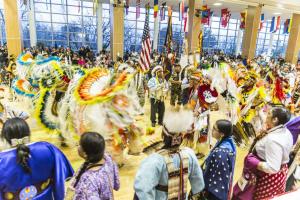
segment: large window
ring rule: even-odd
[[[3,4],[3,0],[0,0],[0,45],[2,45],[6,43],[5,25],[4,10]]]
[[[226,28],[222,28],[220,21],[220,17],[212,17],[211,21],[210,26],[204,26],[203,43],[203,48],[204,50],[209,52],[217,50],[222,50],[224,53],[229,54],[234,54],[236,50],[237,46],[238,34],[240,24],[240,20],[234,19],[230,19],[228,24]],[[242,31],[240,36],[241,37],[243,37],[243,33]]]
[[[256,47],[256,54],[258,55],[267,54],[270,46],[271,48],[271,56],[277,57],[278,56],[282,56],[282,58],[285,54],[286,48],[287,48],[288,38],[289,35],[283,33],[284,29],[284,25],[282,23],[280,26],[279,30],[274,33],[270,32],[271,21],[267,21],[259,32],[258,35]],[[270,44],[270,42],[272,42],[271,47]]]
[[[97,50],[97,37],[96,20],[96,16],[93,12],[93,1],[71,0],[34,0],[37,37],[37,42],[46,46],[69,46],[74,50],[78,49],[82,46],[86,45],[90,46],[93,50]]]

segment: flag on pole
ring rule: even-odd
[[[140,16],[140,12],[141,0],[136,0],[136,18],[137,20]]]
[[[160,13],[161,21],[164,21],[165,19],[165,12],[166,2],[162,3],[162,8],[161,6]]]
[[[244,12],[240,13],[241,18],[240,21],[240,29],[245,29],[246,22],[245,24],[246,20],[246,14],[247,13]]]
[[[164,47],[165,45],[167,52],[168,53],[171,51],[172,47],[172,8],[170,7],[168,7],[168,24],[166,36],[165,41]]]
[[[151,48],[151,44],[149,30],[149,10],[150,12],[149,5],[148,8],[146,10],[146,15],[144,27],[142,39],[142,49],[140,55],[139,63],[143,72],[147,72],[150,68],[151,63],[150,60]]]
[[[227,26],[231,15],[227,8],[223,9],[221,11],[221,23],[222,27],[226,28]]]
[[[184,4],[184,0],[182,0],[179,4],[179,21],[182,21],[184,18],[185,9]]]
[[[156,18],[158,14],[159,9],[158,0],[154,0],[154,18]]]
[[[260,22],[259,27],[259,31],[261,31],[263,27],[264,21],[264,14],[261,14]]]

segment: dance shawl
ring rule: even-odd
[[[0,169],[1,173],[0,176],[0,199],[8,199],[8,197],[12,197],[12,199],[18,199],[22,200],[29,199],[35,200],[56,199],[64,199],[64,183],[67,178],[73,176],[73,170],[69,162],[62,152],[53,145],[46,142],[39,142],[28,145],[30,152],[30,157],[28,161],[31,171],[31,173],[25,173],[21,165],[17,163],[16,153],[16,149],[7,150],[0,153]]]

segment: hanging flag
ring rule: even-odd
[[[223,9],[221,11],[221,24],[223,28],[226,28],[227,26],[231,15],[227,8]]]
[[[270,32],[275,32],[276,31],[275,28],[275,17],[272,17],[271,25],[270,28]]]
[[[200,11],[201,11],[201,23],[205,25],[209,25],[210,23],[210,18],[212,17],[213,13],[211,10],[212,9],[209,9],[207,5],[204,5]]]
[[[246,14],[247,13],[243,12],[241,13],[240,14],[241,17],[240,22],[240,29],[245,29],[246,21]]]
[[[162,8],[161,6],[160,13],[161,21],[164,21],[165,19],[165,12],[166,2],[162,3]]]
[[[285,23],[284,24],[284,31],[283,32],[284,34],[288,34],[289,32],[289,27],[291,19],[290,21],[290,19],[286,19]]]
[[[290,20],[289,26],[288,29],[289,34],[290,33],[293,19],[293,16]]]
[[[279,16],[277,16],[276,27],[276,31],[280,29],[280,27],[281,17]]]
[[[140,16],[140,12],[141,0],[136,0],[136,18],[137,20]]]
[[[259,27],[259,31],[261,31],[263,27],[264,21],[264,14],[261,14],[260,22]]]
[[[188,22],[189,18],[188,14],[189,8],[187,7],[185,7],[185,11],[184,26],[184,30],[186,37],[188,33]]]
[[[166,35],[165,42],[164,46],[166,47],[167,53],[171,52],[172,48],[172,11],[171,7],[168,7],[168,24],[167,31]]]
[[[158,0],[154,0],[154,18],[156,18],[158,14],[159,7],[158,2]]]
[[[149,5],[147,9],[146,7],[146,15],[144,27],[142,39],[142,49],[140,55],[139,63],[143,72],[147,72],[150,68],[151,62],[150,63],[151,57],[150,59],[151,51],[151,44],[149,30],[149,16],[150,8]]]
[[[184,0],[182,0],[179,4],[179,21],[182,21],[184,18],[185,7],[184,6]]]
[[[130,0],[126,0],[126,6],[125,4],[126,10],[125,8],[126,14],[127,16],[129,13],[129,8]]]
[[[280,16],[276,17],[272,17],[271,25],[270,30],[270,32],[275,33],[278,29],[279,31],[280,23]]]

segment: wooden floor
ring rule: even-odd
[[[141,162],[146,156],[145,154],[140,154],[142,155],[136,156],[127,155],[127,161],[125,165],[120,170],[121,187],[119,191],[115,193],[115,199],[120,200],[128,200],[133,199],[134,190],[133,189],[133,185],[136,172]],[[59,145],[59,140],[57,136],[48,134],[44,131],[39,128],[32,117],[29,122],[32,132],[32,141],[46,141],[54,144],[62,150],[70,161],[76,171],[83,161],[77,154],[77,149],[71,148],[70,147],[64,148],[60,148]],[[247,150],[245,149],[238,148],[236,165],[234,177],[235,182],[239,178],[242,171],[244,155],[245,157]],[[138,124],[145,129],[147,127],[150,125],[149,108],[149,104],[147,101],[145,108],[145,115],[139,118]],[[20,107],[24,108],[24,102],[13,103],[16,107]],[[161,128],[157,127],[156,133],[154,134],[159,135]],[[199,162],[201,163],[204,161],[200,160]],[[206,154],[208,153],[204,152]]]

